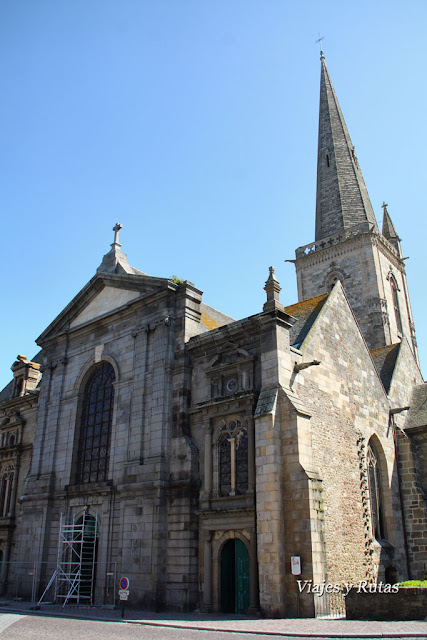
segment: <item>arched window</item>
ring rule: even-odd
[[[11,500],[13,484],[14,476],[14,468],[10,466],[4,470],[1,476],[0,493],[0,517],[7,517],[9,513],[11,506]]]
[[[248,488],[248,442],[247,431],[238,420],[232,420],[222,431],[219,438],[219,491],[221,496],[233,496],[237,494],[245,494]]]
[[[327,277],[325,282],[325,286],[326,290],[331,291],[337,282],[339,281],[343,284],[343,274],[338,271],[334,271],[330,273],[329,273]]]
[[[378,458],[370,442],[367,449],[368,484],[369,488],[372,534],[376,539],[380,539],[384,538],[384,531],[382,506],[381,483],[380,470]]]
[[[398,297],[398,287],[395,279],[391,276],[390,281],[392,295],[392,299],[395,317],[396,321],[396,325],[398,333],[402,334],[402,324],[399,304]]]
[[[93,482],[101,482],[107,480],[113,406],[114,400],[114,389],[113,384],[115,379],[114,368],[107,362],[101,362],[90,376],[85,386],[82,402],[79,439],[77,455],[76,474],[76,484],[83,484]]]

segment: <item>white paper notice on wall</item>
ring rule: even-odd
[[[291,558],[291,571],[293,575],[301,575],[301,560],[300,556],[294,556],[292,557]]]

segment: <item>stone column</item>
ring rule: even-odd
[[[248,419],[248,491],[253,493],[255,486],[255,458],[254,435],[254,422],[252,418]]]
[[[235,496],[236,494],[235,490],[236,484],[236,439],[233,437],[228,440],[230,444],[231,450],[231,485],[230,496]]]
[[[205,464],[204,475],[204,494],[206,498],[210,497],[212,493],[212,432],[211,421],[207,420],[204,425],[205,437],[205,445],[204,460]]]
[[[203,612],[211,612],[213,608],[212,599],[212,531],[204,531],[204,580],[203,603]]]
[[[250,534],[251,538],[249,552],[249,574],[250,596],[250,601],[249,608],[247,612],[247,615],[259,614],[259,599],[258,576],[258,567],[256,545],[256,531],[251,529]]]

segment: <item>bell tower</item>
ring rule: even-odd
[[[298,295],[300,301],[316,296],[331,289],[337,280],[341,281],[364,338],[371,349],[400,342],[405,335],[418,361],[415,332],[409,298],[404,261],[402,257],[400,241],[384,202],[383,225],[380,233],[356,154],[323,55],[321,51],[321,76],[319,122],[315,241],[297,249],[295,263],[297,275]]]

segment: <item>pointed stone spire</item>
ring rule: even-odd
[[[319,124],[316,213],[316,241],[338,234],[356,225],[366,224],[367,229],[372,226],[378,230],[373,210],[353,146],[326,66],[325,59],[322,52],[321,57],[321,78]]]
[[[384,201],[382,206],[384,214],[383,212],[382,234],[396,249],[400,255],[401,251],[400,244],[400,240],[401,240],[396,231],[393,223],[387,209],[388,206]]]
[[[263,311],[270,311],[276,309],[284,310],[284,306],[280,303],[279,295],[281,288],[279,282],[276,277],[274,267],[270,266],[269,269],[269,276],[265,284],[264,290],[266,291],[267,295],[267,302],[263,306]]]
[[[101,265],[97,268],[97,273],[104,273],[142,275],[147,275],[128,264],[127,255],[120,250],[121,245],[119,242],[119,233],[122,228],[121,223],[117,223],[113,228],[115,234],[113,243],[111,245],[111,249],[108,253],[104,255]]]
[[[388,206],[384,201],[382,205],[383,211],[383,216],[382,233],[388,240],[395,239],[400,239],[396,231],[390,216],[387,208]]]

